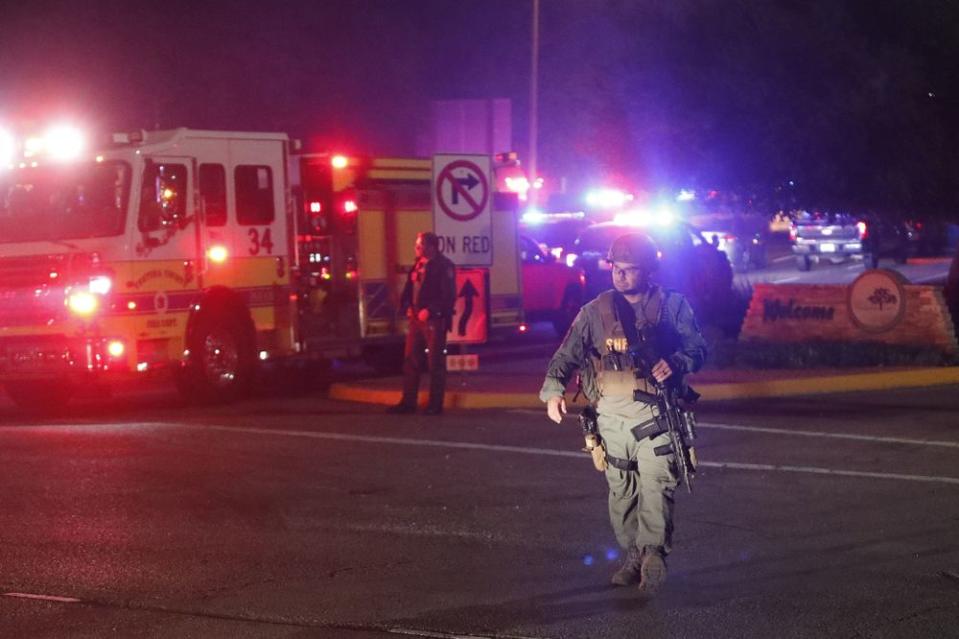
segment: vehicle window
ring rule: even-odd
[[[151,163],[146,166],[141,187],[138,226],[142,232],[150,232],[173,226],[186,216],[187,212],[186,208],[188,191],[186,166],[182,164],[164,163]]]
[[[545,260],[542,252],[539,247],[531,238],[525,237],[520,237],[521,241],[520,254],[522,262],[527,263],[543,263]]]
[[[130,174],[129,165],[120,162],[107,161],[98,163],[83,163],[19,168],[0,172],[0,242],[15,242],[41,240],[63,240],[117,235],[123,231],[129,198]]]
[[[242,165],[236,167],[234,171],[237,217],[239,224],[244,225],[270,224],[274,219],[274,205],[272,171],[270,166]]]
[[[198,179],[200,196],[204,206],[206,223],[209,226],[222,226],[226,224],[227,218],[226,183],[225,167],[220,164],[200,164]]]

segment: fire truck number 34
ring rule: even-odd
[[[272,254],[273,245],[270,228],[265,228],[262,231],[256,228],[250,228],[248,232],[251,244],[248,252],[254,256],[261,254],[261,250],[267,254]]]

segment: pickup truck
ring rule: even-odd
[[[790,238],[799,271],[808,271],[813,264],[825,259],[835,263],[850,259],[863,260],[868,268],[878,268],[879,257],[892,257],[901,265],[915,249],[916,232],[909,223],[890,223],[843,213],[811,213],[805,212],[797,216],[790,232]]]

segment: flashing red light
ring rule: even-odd
[[[354,213],[358,211],[358,207],[357,203],[353,200],[345,200],[343,204],[343,209],[345,213]]]
[[[343,155],[334,155],[331,159],[331,166],[335,169],[343,169],[347,167],[349,163],[349,161],[347,157]]]
[[[795,226],[791,225],[789,229],[789,241],[794,243],[797,239],[797,230]]]
[[[865,221],[860,221],[857,223],[857,227],[860,241],[868,238],[868,227]]]
[[[311,201],[309,204],[309,209],[310,213],[317,214],[321,213],[322,209],[322,203],[319,201]]]
[[[524,333],[528,331],[528,325],[524,323],[523,323],[519,325],[518,330],[520,333]]]

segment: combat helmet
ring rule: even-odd
[[[611,245],[606,259],[610,262],[618,262],[637,265],[650,272],[655,271],[659,263],[659,249],[649,236],[641,233],[629,233],[617,237]]]

